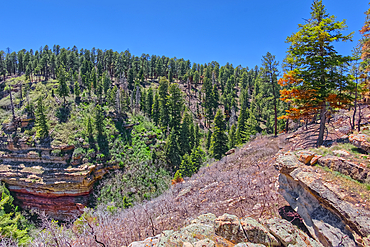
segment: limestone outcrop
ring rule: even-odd
[[[288,202],[303,219],[305,224],[311,235],[325,246],[370,246],[370,212],[360,205],[351,202],[341,190],[335,181],[330,181],[325,175],[324,171],[312,166],[306,165],[300,161],[294,154],[288,153],[277,157],[277,166],[280,170],[279,183],[279,191]],[[319,161],[329,167],[336,167],[328,161],[333,158],[327,157],[327,162],[320,157]]]
[[[81,211],[76,204],[84,206],[88,204],[89,195],[92,190],[94,182],[102,177],[110,169],[119,168],[115,165],[92,164],[82,161],[82,157],[72,158],[71,151],[63,155],[53,155],[53,148],[27,148],[17,147],[10,150],[8,144],[7,149],[3,148],[0,152],[0,180],[6,184],[10,191],[14,193],[17,204],[21,207],[46,211],[48,215],[56,219],[63,220],[80,215]]]
[[[190,222],[190,224],[177,231],[164,231],[159,235],[145,239],[146,240],[131,243],[128,247],[144,247],[148,246],[157,247],[171,246],[198,247],[232,247],[230,246],[240,247],[279,246],[322,247],[321,244],[313,239],[286,220],[275,218],[270,219],[259,222],[253,218],[247,217],[240,219],[236,215],[225,214],[217,218],[215,215],[209,213],[198,217]]]

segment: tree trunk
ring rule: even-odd
[[[274,113],[275,127],[275,136],[277,136],[277,109],[276,100],[274,97]]]
[[[358,127],[357,125],[358,131],[359,133],[361,129],[360,127],[361,121],[361,108],[359,105],[359,111],[358,118],[359,116],[358,123]]]
[[[317,147],[321,146],[323,144],[324,130],[325,132],[326,115],[327,110],[326,107],[326,102],[322,105],[320,116],[320,121],[319,136],[317,142]]]
[[[357,88],[357,82],[356,84],[355,99],[354,104],[354,108],[353,119],[352,123],[354,124],[351,125],[352,131],[355,127],[355,119],[357,107],[357,95],[358,97]]]
[[[286,121],[285,132],[288,133],[289,125],[289,118],[287,118]]]

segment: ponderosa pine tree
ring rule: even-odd
[[[174,83],[172,83],[169,88],[169,94],[170,94],[168,98],[168,107],[170,114],[170,118],[169,127],[177,132],[178,132],[180,128],[181,118],[181,114],[183,110],[184,106],[183,98],[181,93],[181,89],[179,88],[178,84]]]
[[[37,135],[40,139],[44,139],[48,137],[49,135],[49,126],[48,126],[42,99],[42,97],[39,97],[38,102],[36,113],[36,123]]]
[[[68,77],[67,72],[66,72],[64,67],[62,66],[60,66],[58,72],[58,82],[59,80],[58,95],[61,97],[63,97],[63,104],[65,107],[66,99],[65,99],[69,94],[69,89],[67,85],[67,79]]]
[[[228,147],[227,145],[228,139],[225,133],[225,124],[224,120],[223,115],[220,109],[219,109],[216,114],[214,121],[213,133],[212,133],[210,145],[210,152],[211,156],[217,159],[221,159],[222,156],[228,151]]]
[[[235,147],[236,143],[236,128],[234,123],[231,127],[231,128],[228,135],[228,145],[229,149],[231,149]]]
[[[293,72],[296,79],[294,84],[291,90],[283,90],[281,94],[282,98],[286,100],[293,101],[293,106],[285,117],[293,118],[311,111],[315,115],[320,113],[320,125],[317,146],[322,146],[326,121],[329,107],[333,109],[344,107],[348,101],[347,95],[340,92],[345,92],[348,84],[348,78],[342,74],[333,69],[351,61],[351,57],[339,55],[334,48],[333,43],[334,42],[351,40],[353,34],[345,35],[341,32],[346,28],[345,21],[340,22],[335,20],[335,16],[330,16],[327,12],[321,0],[314,0],[311,9],[311,16],[304,25],[299,25],[299,31],[287,38],[287,42],[292,43],[288,50],[288,56],[293,58],[296,68]],[[283,85],[290,82],[286,81],[278,84]]]
[[[181,125],[179,137],[180,153],[182,155],[186,154],[190,154],[191,150],[191,146],[190,139],[191,134],[189,130],[189,129],[191,122],[190,116],[187,111],[183,114],[183,117]]]
[[[148,90],[146,97],[146,115],[149,117],[151,117],[153,102],[153,90],[151,86]]]
[[[172,170],[174,171],[178,170],[181,163],[180,149],[179,148],[177,135],[175,130],[173,128],[167,138],[166,143],[164,150],[165,156],[168,162],[171,166]]]
[[[80,92],[80,87],[77,81],[76,81],[74,85],[74,92],[76,100],[77,100],[80,98],[81,90]]]
[[[96,130],[98,134],[98,139],[99,137],[104,135],[104,116],[103,111],[100,105],[98,104],[95,108],[95,124]]]
[[[267,95],[265,95],[272,99],[274,110],[274,135],[277,136],[278,130],[278,111],[277,107],[280,87],[278,83],[277,82],[277,77],[279,73],[278,68],[279,63],[275,60],[275,56],[268,52],[267,53],[262,59],[263,72],[262,77],[262,81],[270,86],[267,87]]]
[[[157,125],[159,124],[160,117],[160,113],[159,106],[160,105],[159,100],[159,95],[157,91],[154,97],[154,101],[152,107],[151,115],[154,123]]]
[[[170,118],[168,106],[168,80],[165,78],[163,77],[160,79],[158,91],[159,95],[159,99],[160,119],[160,124],[162,127],[163,128],[167,128],[168,125],[170,121]]]

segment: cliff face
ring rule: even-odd
[[[299,213],[310,233],[325,246],[370,246],[370,212],[368,209],[368,203],[366,200],[360,204],[352,193],[348,193],[340,183],[339,179],[335,181],[327,175],[330,174],[317,167],[313,167],[300,162],[294,154],[280,155],[277,159],[277,165],[280,169],[279,184],[279,190],[292,207]],[[320,158],[318,162],[324,164],[325,158]],[[335,170],[341,170],[336,166],[330,166]],[[343,163],[338,163],[339,167]]]
[[[81,212],[78,207],[87,205],[89,195],[96,180],[101,178],[108,170],[118,168],[114,165],[105,165],[101,164],[95,165],[88,163],[83,163],[80,157],[71,160],[71,163],[66,163],[72,156],[67,154],[63,157],[51,155],[53,148],[41,147],[35,147],[31,148],[27,147],[7,145],[2,147],[0,153],[0,180],[6,183],[10,191],[14,193],[17,203],[22,207],[33,209],[45,210],[52,218],[63,220],[77,216]]]

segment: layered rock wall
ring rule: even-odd
[[[17,203],[22,207],[46,211],[53,218],[62,220],[75,217],[81,213],[76,205],[87,205],[90,192],[92,191],[93,185],[96,180],[101,178],[109,169],[114,169],[119,168],[115,165],[105,165],[101,164],[95,165],[88,163],[83,164],[80,160],[75,161],[73,166],[67,162],[72,157],[69,155],[59,157],[51,155],[51,149],[37,149],[33,148],[33,152],[28,149],[19,148],[0,152],[0,180],[6,183],[10,191],[14,193]]]

